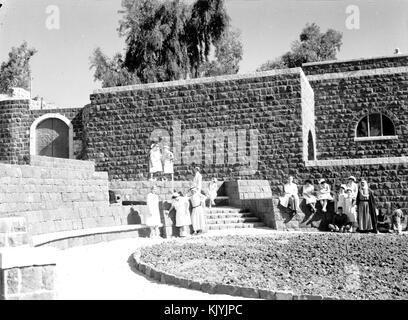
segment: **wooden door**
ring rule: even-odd
[[[56,118],[49,118],[39,123],[36,129],[36,155],[63,158],[69,158],[69,129],[67,125],[61,120]]]

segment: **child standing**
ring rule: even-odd
[[[208,197],[210,201],[209,208],[213,207],[211,206],[214,205],[215,205],[215,200],[217,196],[217,190],[218,188],[217,183],[217,179],[215,178],[213,178],[209,184],[208,189]]]
[[[191,219],[189,209],[190,204],[189,203],[188,199],[186,197],[180,196],[178,192],[174,193],[172,197],[173,201],[172,206],[169,211],[170,211],[175,208],[176,214],[176,227],[178,227],[180,231],[179,233],[180,237],[184,237],[187,236],[191,223]]]
[[[348,217],[351,223],[351,230],[349,231],[355,231],[358,225],[357,222],[357,216],[355,200],[354,196],[353,191],[352,189],[347,187],[346,192],[343,198],[343,210],[344,212]]]

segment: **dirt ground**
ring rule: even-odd
[[[142,249],[141,259],[164,271],[190,279],[248,286],[276,290],[291,290],[298,294],[317,294],[337,297],[341,299],[408,299],[408,235],[380,234],[348,234],[279,233],[267,235],[234,235],[219,237],[203,237],[187,239],[184,241],[166,242]]]

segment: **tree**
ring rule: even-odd
[[[280,68],[286,68],[299,67],[304,63],[331,60],[335,60],[336,56],[342,45],[342,33],[333,29],[329,29],[324,33],[320,32],[320,28],[317,24],[313,23],[311,24],[307,24],[299,36],[299,40],[297,40],[292,43],[291,50],[277,59],[272,61],[268,61],[259,67],[258,71]]]
[[[229,19],[224,6],[224,0],[197,0],[193,5],[191,11],[191,16],[187,22],[185,31],[187,44],[187,50],[192,74],[195,78],[199,76],[199,67],[203,62],[208,61],[211,45],[215,45],[217,41],[219,41],[224,32],[228,27],[229,23]]]
[[[123,10],[119,12],[124,14],[119,22],[119,35],[125,38],[126,45],[122,68],[126,69],[126,73],[134,74],[142,83],[176,80],[190,76],[195,77],[200,76],[199,69],[202,64],[208,61],[211,46],[215,46],[228,27],[229,20],[224,7],[224,0],[197,0],[191,6],[180,0],[123,0],[122,4]],[[105,59],[97,59],[91,58],[92,64],[91,68],[98,70],[98,62],[102,64],[99,70],[104,70],[108,58],[105,55]],[[94,78],[99,79],[102,75],[100,71]]]
[[[130,72],[124,66],[123,56],[119,53],[115,54],[112,59],[108,58],[105,54],[103,54],[100,48],[96,48],[93,53],[92,57],[90,59],[91,64],[91,68],[95,68],[94,76],[94,80],[98,80],[102,82],[102,87],[120,86],[127,85],[135,84],[140,82],[140,81],[135,74]]]
[[[11,94],[12,87],[17,87],[22,88],[28,90],[30,89],[30,76],[31,72],[29,63],[31,58],[37,51],[33,48],[29,48],[27,42],[23,42],[23,44],[18,47],[13,47],[8,55],[9,58],[7,62],[3,62],[0,67],[0,93]]]
[[[212,61],[206,62],[200,67],[199,71],[200,75],[207,76],[214,76],[226,74],[236,74],[239,70],[239,63],[242,59],[243,51],[243,47],[240,39],[241,33],[239,29],[235,28],[231,28],[224,32],[220,39],[215,43],[215,59]]]

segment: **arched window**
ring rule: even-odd
[[[312,133],[309,129],[308,138],[308,160],[315,160],[314,143]]]
[[[393,122],[386,116],[380,113],[372,113],[374,114],[369,114],[362,118],[359,122],[356,129],[356,134],[355,136],[356,140],[366,140],[387,139],[391,139],[396,138],[395,133],[395,128]]]

